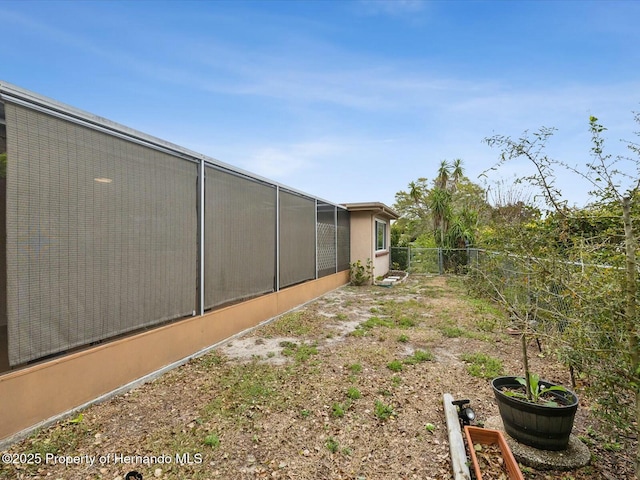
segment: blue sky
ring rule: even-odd
[[[549,155],[574,165],[589,161],[588,117],[595,114],[607,128],[607,146],[613,155],[626,152],[620,139],[639,141],[633,115],[640,107],[640,1],[421,1],[417,0],[128,2],[122,1],[3,1],[0,6],[3,43],[0,53],[0,79],[180,145],[335,203],[377,201],[393,205],[395,193],[420,176],[432,178],[441,160],[463,159],[467,175],[473,180],[497,161],[499,154],[481,141],[492,134],[516,135],[545,126],[559,129],[549,145]],[[586,199],[586,186],[567,175],[560,175],[560,184],[570,202],[580,204]],[[489,177],[493,180],[528,171],[523,161]]]

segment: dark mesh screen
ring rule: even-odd
[[[13,365],[192,313],[195,308],[197,261],[197,223],[196,200],[197,165],[165,153],[23,107],[6,102],[8,157],[7,194],[7,247],[9,359]]]
[[[341,209],[337,209],[337,240],[338,250],[337,254],[338,262],[338,271],[349,270],[350,266],[350,214],[347,210]]]
[[[315,278],[315,201],[280,189],[280,286],[284,287]]]
[[[275,286],[276,250],[276,187],[213,168],[206,167],[205,183],[205,308],[210,308],[214,306],[273,291]]]

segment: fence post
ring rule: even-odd
[[[442,275],[443,273],[443,257],[442,248],[438,248],[438,259],[439,275]]]

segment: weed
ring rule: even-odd
[[[198,365],[208,369],[213,366],[221,365],[224,361],[224,359],[219,353],[215,352],[211,353],[201,356],[197,361]]]
[[[300,337],[312,333],[315,324],[314,319],[310,313],[302,310],[298,310],[284,314],[268,325],[264,326],[263,331],[265,334],[269,334],[277,336],[291,336]]]
[[[311,413],[309,410],[305,409],[301,410],[300,415],[303,417],[301,418],[306,418],[310,417]]]
[[[425,426],[425,428],[428,432],[433,433],[435,431],[436,427],[435,425],[431,423],[427,423]]]
[[[336,418],[341,418],[345,415],[346,407],[344,404],[336,403],[332,404],[332,408],[331,415]]]
[[[364,322],[360,324],[357,328],[365,329],[368,330],[372,329],[376,327],[381,327],[392,328],[395,326],[393,321],[385,319],[375,316],[373,316]]]
[[[326,448],[332,453],[336,453],[339,449],[339,442],[332,437],[329,437],[325,443]]]
[[[339,320],[344,321],[348,319],[348,315],[344,313],[340,313],[335,317]]]
[[[592,446],[595,445],[595,442],[589,437],[585,435],[578,435],[578,439],[583,443],[588,446]]]
[[[33,453],[38,454],[43,457],[47,454],[56,454],[63,451],[71,451],[75,450],[82,438],[86,435],[89,430],[82,422],[82,414],[65,423],[58,424],[52,429],[47,431],[46,438],[41,434],[36,436],[28,442],[31,444],[26,453]]]
[[[282,407],[279,403],[280,397],[278,393],[282,384],[290,374],[288,370],[279,369],[273,365],[251,362],[252,363],[231,366],[220,373],[218,380],[220,391],[210,403],[205,406],[202,412],[202,416],[205,420],[211,418],[212,414],[232,418],[243,418],[245,413],[249,412],[254,413],[252,409],[256,404],[268,406],[273,408]]]
[[[205,438],[203,443],[207,446],[208,446],[212,448],[217,448],[220,444],[220,439],[218,435],[216,434],[210,434],[205,437]]]
[[[348,367],[351,372],[355,374],[362,372],[362,365],[359,363],[354,363],[356,364],[352,364]]]
[[[318,352],[316,344],[304,344],[297,345],[295,342],[284,341],[280,343],[281,348],[283,346],[282,355],[294,358],[296,362],[303,362],[307,360],[312,355],[316,355]]]
[[[371,279],[373,275],[373,269],[374,269],[372,260],[369,258],[364,266],[360,260],[350,264],[350,276],[351,284],[355,286],[369,285],[371,283]]]
[[[349,387],[347,391],[347,397],[350,399],[355,400],[361,398],[361,393],[357,388],[353,387]]]
[[[503,371],[502,363],[500,360],[483,353],[476,353],[472,354],[465,354],[462,356],[462,360],[468,363],[467,370],[469,374],[475,377],[490,379],[502,375]]]
[[[431,352],[422,350],[416,350],[412,356],[405,359],[404,362],[406,364],[413,365],[419,363],[433,360],[434,356]]]
[[[450,326],[446,326],[441,329],[442,334],[446,337],[449,338],[457,338],[463,336],[463,330],[458,327]]]
[[[403,370],[403,366],[401,361],[397,360],[393,360],[393,361],[387,364],[387,368],[392,371],[395,372],[399,372]]]
[[[620,452],[623,448],[622,444],[617,442],[605,442],[602,447],[605,451],[616,452]]]
[[[303,362],[307,360],[311,355],[316,355],[318,352],[316,344],[310,345],[305,344],[299,346],[294,357],[297,362]]]
[[[387,420],[389,418],[395,414],[395,413],[392,407],[381,402],[377,400],[375,403],[374,412],[377,418],[383,421]]]
[[[408,317],[402,317],[398,322],[398,326],[401,328],[410,328],[416,326],[417,324],[416,320],[413,319]]]
[[[399,342],[402,343],[406,343],[409,341],[409,337],[407,335],[403,334],[397,338],[398,343]]]
[[[402,378],[398,376],[393,376],[391,380],[394,387],[396,387],[402,384]]]
[[[476,327],[481,331],[489,333],[493,333],[498,326],[498,321],[493,317],[483,317],[485,318],[478,319],[475,323]]]

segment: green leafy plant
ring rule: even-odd
[[[392,407],[381,402],[377,400],[375,403],[374,412],[377,418],[384,421],[388,419],[395,414],[395,413]]]
[[[350,387],[347,391],[347,397],[350,399],[355,400],[361,398],[362,396],[361,392],[355,387]]]
[[[551,392],[555,392],[568,393],[568,390],[564,387],[560,385],[554,385],[546,387],[540,383],[539,375],[535,374],[530,374],[529,382],[528,383],[524,377],[517,377],[516,381],[525,388],[525,392],[521,392],[516,390],[504,390],[503,393],[508,396],[517,398],[534,403],[539,403],[548,406],[558,406],[558,401],[545,399],[545,395]],[[529,385],[529,389],[527,392],[527,383]]]
[[[329,437],[325,443],[326,448],[332,453],[336,453],[339,449],[339,444],[337,440],[332,437]]]
[[[352,364],[348,367],[351,372],[355,374],[363,372],[362,371],[362,365],[359,363],[354,363],[356,364]]]
[[[392,371],[395,372],[399,372],[403,370],[403,366],[401,361],[399,360],[394,360],[387,364],[387,368]]]
[[[373,276],[373,264],[370,258],[365,262],[364,266],[360,260],[350,264],[350,280],[352,285],[357,286],[369,285]]]
[[[220,439],[218,435],[216,434],[210,434],[205,437],[205,438],[203,443],[207,446],[208,446],[212,448],[217,448],[220,444]]]
[[[346,407],[344,404],[338,403],[337,402],[332,405],[332,408],[331,415],[336,418],[341,418],[345,415]]]

